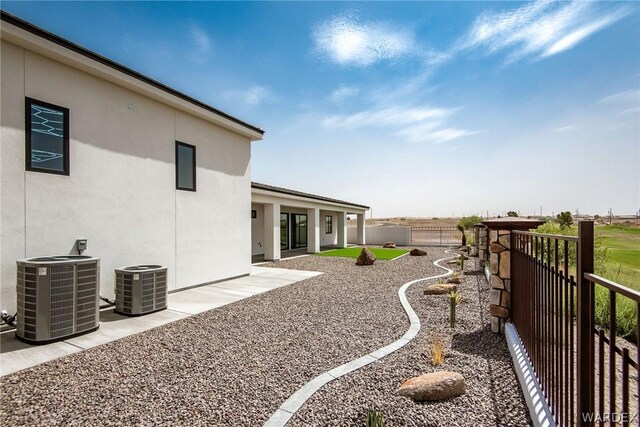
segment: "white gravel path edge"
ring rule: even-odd
[[[417,283],[445,277],[452,274],[453,270],[439,264],[440,262],[459,256],[458,255],[441,258],[433,262],[434,266],[444,269],[447,273],[413,280],[402,285],[398,291],[398,296],[410,322],[410,326],[406,333],[396,341],[369,354],[353,360],[323,373],[317,376],[302,386],[285,401],[272,415],[265,423],[263,427],[284,427],[293,416],[311,396],[326,384],[335,379],[339,378],[378,360],[400,349],[415,338],[421,329],[421,324],[419,318],[407,300],[406,293],[409,287]],[[447,249],[446,253],[452,253]]]

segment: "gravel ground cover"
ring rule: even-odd
[[[386,426],[525,426],[531,423],[504,337],[492,333],[489,328],[488,299],[489,286],[484,276],[476,271],[476,262],[473,258],[465,263],[466,270],[464,281],[459,287],[464,299],[458,308],[456,329],[449,328],[449,302],[447,296],[423,295],[423,289],[434,281],[415,285],[407,291],[408,300],[421,319],[422,329],[418,336],[402,349],[349,375],[333,381],[317,392],[294,416],[289,425],[294,426],[325,425],[362,425],[368,408],[374,408],[385,416]],[[447,370],[457,371],[466,378],[467,393],[455,398],[437,402],[416,403],[394,392],[404,380],[426,373]],[[437,367],[432,366],[429,351],[434,338],[442,338],[447,349],[445,362]],[[369,343],[371,351],[387,342],[372,339]]]
[[[182,425],[259,426],[299,387],[320,373],[367,353],[402,336],[408,327],[408,322],[397,296],[397,289],[408,280],[441,273],[431,262],[443,256],[443,249],[428,248],[429,255],[425,257],[404,257],[391,261],[379,261],[374,266],[356,267],[352,259],[313,256],[281,261],[272,265],[281,268],[321,271],[325,274],[186,319],[25,370],[0,379],[0,425]],[[362,409],[372,401],[350,394],[343,399],[331,398],[331,422],[323,414],[306,425],[361,424],[360,420],[347,415]],[[379,399],[394,399],[392,391],[391,387],[375,392]],[[393,365],[393,358],[385,361],[388,370],[406,370],[406,365]],[[413,304],[421,298],[416,286],[411,297]],[[420,316],[427,316],[430,308],[417,306]],[[504,349],[504,340],[496,337],[493,342]],[[304,415],[309,418],[313,408]]]

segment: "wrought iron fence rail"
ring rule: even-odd
[[[547,238],[555,240],[561,240],[569,242],[577,242],[579,237],[574,236],[560,235],[548,234],[531,232],[527,231],[517,230],[512,233],[521,235],[525,235],[538,237],[543,238]]]
[[[585,279],[592,283],[600,285],[616,293],[624,296],[635,301],[636,303],[640,303],[640,293],[638,291],[609,280],[600,276],[590,273],[585,273],[584,276]]]

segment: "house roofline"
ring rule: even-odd
[[[371,208],[368,206],[322,196],[298,191],[280,187],[273,186],[265,184],[255,182],[251,182],[252,189],[255,189],[269,191],[277,193],[295,196],[322,201],[350,206],[355,207],[367,210]]]
[[[155,80],[99,54],[92,51],[50,32],[2,10],[0,10],[0,18],[2,22],[8,23],[39,37],[54,43],[99,63],[109,67],[127,75],[187,102],[204,109],[236,124],[246,128],[261,135],[264,135],[264,130],[256,126],[252,125],[211,106]]]

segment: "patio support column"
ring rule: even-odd
[[[347,247],[347,212],[337,212],[337,219],[338,217],[337,226],[337,245],[343,248]]]
[[[365,245],[366,243],[366,238],[365,215],[364,213],[362,214],[357,214],[357,244],[360,245]]]
[[[264,205],[264,230],[265,236],[264,240],[265,244],[264,253],[265,260],[278,260],[281,258],[280,241],[280,204],[276,203]]]
[[[313,208],[307,208],[307,253],[316,253],[320,252],[320,213],[319,209]]]

